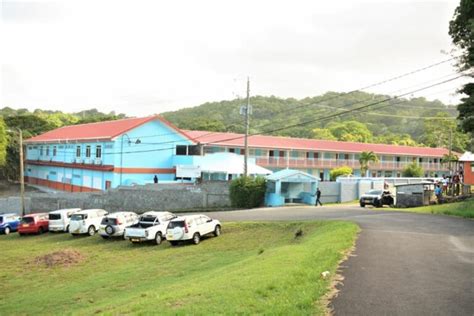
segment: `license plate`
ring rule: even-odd
[[[173,235],[166,235],[166,239],[168,240],[172,240],[173,239]]]
[[[133,238],[130,240],[133,242],[139,242],[140,240],[141,239]]]
[[[23,224],[23,227],[29,227],[29,224]]]

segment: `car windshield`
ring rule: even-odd
[[[117,219],[113,218],[104,217],[101,222],[102,225],[116,225],[117,221]]]
[[[61,214],[59,213],[50,213],[49,216],[49,220],[60,220],[61,218]]]
[[[4,222],[3,221],[3,217],[1,215],[0,217],[0,223]]]
[[[149,215],[147,216],[142,216],[140,219],[140,221],[145,222],[149,222],[153,223],[156,219],[156,217],[154,216]]]
[[[367,193],[367,194],[374,195],[378,195],[382,194],[382,191],[380,190],[372,190],[368,192]]]
[[[78,221],[86,219],[88,217],[84,214],[75,214],[71,216],[71,220],[74,221]]]
[[[168,229],[172,229],[176,227],[184,227],[185,225],[184,221],[171,221],[168,226]]]
[[[21,223],[25,223],[29,224],[30,223],[34,223],[34,218],[32,217],[24,217],[21,219]]]

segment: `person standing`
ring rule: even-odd
[[[155,184],[158,183],[158,178],[156,174],[153,179]]]
[[[321,194],[321,192],[319,188],[317,188],[316,195],[316,199],[315,206],[317,206],[319,202],[320,206],[323,206],[320,200]]]
[[[442,200],[442,190],[440,186],[440,184],[437,184],[434,191],[435,195],[437,199],[437,203],[440,204],[441,204]]]

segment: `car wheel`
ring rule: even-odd
[[[20,238],[21,237],[25,236],[25,234],[21,233],[19,233]]]
[[[196,245],[200,243],[200,237],[199,233],[195,233],[193,236],[193,243]]]
[[[68,233],[69,233],[69,224],[66,228],[65,232]]]
[[[11,230],[10,231],[10,227],[5,227],[4,232],[5,236],[6,235],[10,234]]]
[[[177,246],[178,244],[178,242],[176,241],[170,241],[170,244],[173,246]]]
[[[91,236],[95,235],[96,231],[94,226],[92,224],[90,227],[89,225],[88,231],[88,235]]]
[[[111,225],[107,225],[105,228],[105,232],[110,236],[114,234],[114,229]]]
[[[221,229],[220,225],[216,225],[214,232],[214,236],[217,237],[221,235]]]
[[[43,231],[44,233],[43,227],[39,227],[38,232],[38,234],[43,234]]]
[[[365,207],[365,204],[364,203],[360,203],[360,207]]]
[[[158,232],[155,237],[155,243],[156,245],[160,245],[162,242],[162,236],[160,232]]]

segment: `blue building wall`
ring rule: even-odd
[[[27,162],[25,169],[25,176],[36,179],[45,180],[38,184],[43,184],[48,181],[101,190],[105,190],[107,180],[112,188],[121,184],[128,185],[134,183],[140,184],[153,182],[153,178],[156,173],[160,180],[174,180],[173,161],[177,145],[192,145],[193,143],[180,133],[157,119],[144,124],[123,134],[109,142],[82,142],[35,144],[27,144],[26,149],[26,159],[30,161],[48,163],[65,163],[65,166],[50,166],[32,164]],[[114,171],[90,170],[96,167],[100,167],[107,166]],[[96,156],[97,148],[100,148],[101,156]],[[75,168],[70,164],[76,164],[82,166]],[[79,148],[80,156],[76,156]]]

